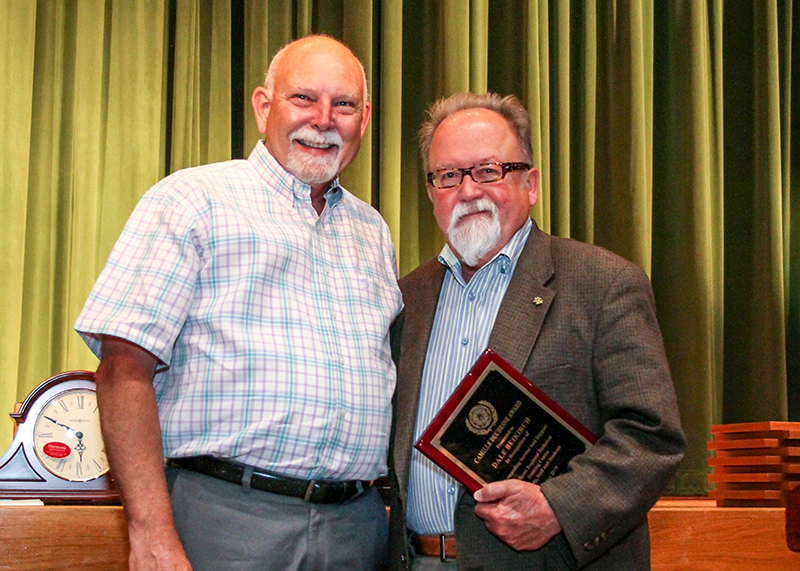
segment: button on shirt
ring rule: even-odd
[[[475,273],[468,283],[463,280],[460,263],[447,244],[439,255],[439,261],[447,267],[439,298],[423,371],[415,430],[415,440],[419,438],[471,367],[486,348],[495,319],[520,253],[529,235],[532,223],[529,219],[525,224],[493,259]],[[454,514],[459,487],[456,481],[417,451],[413,449],[409,478],[408,508],[407,526],[419,534],[437,534],[451,532],[454,528]]]
[[[94,353],[100,356],[100,335],[120,336],[146,349],[163,362],[154,380],[166,456],[175,457],[209,454],[236,460],[284,475],[308,479],[373,479],[385,473],[395,375],[388,338],[389,326],[402,307],[392,242],[388,228],[378,213],[334,182],[326,194],[326,206],[319,217],[311,204],[310,187],[286,172],[260,141],[246,161],[230,161],[181,171],[164,179],[145,194],[125,227],[75,326]]]

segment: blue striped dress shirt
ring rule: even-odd
[[[414,439],[418,439],[486,347],[495,319],[520,253],[528,237],[532,225],[530,218],[495,257],[475,273],[467,284],[462,277],[460,263],[447,244],[438,258],[447,268],[436,311],[423,372]],[[408,499],[408,528],[420,534],[438,534],[454,531],[453,517],[458,493],[458,483],[424,456],[414,449],[411,462]]]

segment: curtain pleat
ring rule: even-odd
[[[413,241],[413,247],[406,243],[412,240],[403,231],[403,206],[408,200],[404,201],[403,189],[409,187],[403,184],[402,157],[403,140],[402,135],[403,83],[403,11],[402,0],[385,1],[381,6],[380,35],[380,57],[379,96],[377,100],[373,89],[373,126],[378,123],[379,157],[378,189],[380,198],[379,209],[389,227],[398,257],[403,258],[410,256],[410,247],[416,249],[418,241]],[[416,211],[416,200],[412,200],[410,208],[415,213],[408,218],[414,218]]]
[[[170,115],[172,126],[170,171],[174,171],[189,167],[230,159],[231,150],[231,1],[204,2],[200,0],[176,2],[176,17],[175,28],[183,32],[176,35],[174,45],[174,66],[173,101]]]
[[[708,487],[707,442],[712,423],[800,419],[800,185],[791,175],[800,144],[791,124],[800,105],[798,81],[791,76],[800,44],[792,0],[726,4],[721,0],[697,2],[530,0],[275,0],[268,3],[244,0],[244,70],[245,154],[259,140],[250,105],[251,89],[263,83],[270,57],[292,38],[320,31],[345,41],[365,65],[374,115],[358,156],[341,178],[350,191],[379,209],[392,231],[401,276],[438,253],[445,241],[434,220],[418,152],[417,130],[430,101],[466,90],[515,93],[531,112],[534,161],[541,174],[539,203],[530,212],[544,230],[606,247],[640,264],[652,277],[659,315],[689,442],[687,456],[669,491],[679,494],[703,494]],[[7,40],[0,56],[0,116],[1,244],[5,253],[0,273],[4,301],[0,319],[0,410],[9,410],[43,379],[64,369],[95,368],[96,362],[71,327],[123,226],[141,195],[168,171],[228,159],[231,151],[231,70],[232,4],[238,0],[26,0],[0,0],[0,35]],[[11,423],[0,423],[0,448],[10,443]]]
[[[725,221],[724,232],[725,261],[724,352],[723,421],[786,417],[787,409],[783,258],[782,195],[777,77],[778,68],[776,2],[755,2],[724,14],[724,156]],[[735,66],[727,64],[738,53]]]
[[[441,5],[440,38],[442,53],[438,65],[442,82],[439,86],[440,91],[437,96],[445,96],[468,91],[470,87],[470,20],[470,3],[460,0],[442,0]]]
[[[526,68],[527,83],[521,101],[525,102],[532,119],[532,142],[534,162],[540,172],[540,181],[539,198],[532,210],[533,216],[544,232],[552,232],[551,214],[552,192],[551,149],[551,129],[550,52],[550,18],[548,2],[532,0],[528,4],[528,26],[524,33],[527,39]],[[512,89],[501,89],[503,93],[515,91]]]
[[[570,236],[578,240],[594,243],[595,209],[595,158],[597,142],[596,137],[598,83],[597,76],[597,7],[595,2],[591,1],[578,6],[575,17],[580,24],[574,26],[572,48],[576,60],[572,94],[574,105],[571,115],[576,131],[571,148],[572,179],[575,183],[570,203]]]
[[[14,402],[19,399],[20,374],[20,354],[25,274],[26,234],[29,172],[31,168],[29,135],[33,116],[32,106],[36,44],[37,8],[14,0],[1,0],[0,5],[0,34],[5,40],[5,47],[0,52],[0,93],[3,103],[0,107],[0,132],[5,134],[0,160],[0,182],[4,191],[0,203],[0,247],[4,253],[0,261],[0,284],[3,299],[0,314],[0,369],[4,377],[0,385],[0,411],[12,412]],[[8,444],[11,440],[12,425],[3,421],[0,425],[0,443]]]
[[[655,130],[653,192],[653,280],[667,353],[674,377],[683,379],[676,387],[681,404],[682,418],[687,432],[695,436],[689,440],[687,457],[673,485],[677,491],[701,491],[707,478],[706,441],[710,439],[710,423],[721,422],[718,399],[722,377],[721,347],[723,286],[721,249],[722,211],[720,180],[721,157],[716,142],[718,123],[717,110],[721,108],[712,79],[714,33],[706,9],[697,3],[661,5],[658,20],[672,22],[656,35],[655,71],[660,87],[654,94]]]
[[[340,34],[327,32],[331,35],[338,36],[350,47],[363,64],[367,77],[368,87],[372,88],[374,84],[373,67],[373,19],[372,8],[373,4],[371,0],[342,0],[342,30]],[[377,205],[377,188],[373,189],[372,161],[373,139],[373,131],[371,123],[361,142],[361,148],[367,152],[360,152],[342,175],[341,182],[349,191],[369,204]],[[374,106],[374,89],[370,89],[370,100]],[[378,110],[373,109],[373,114]]]
[[[53,350],[41,355],[26,350],[23,344],[18,355],[19,377],[29,378],[57,366],[60,352],[52,333],[58,318],[56,307],[63,309],[62,290],[56,285],[64,281],[66,268],[56,263],[64,242],[59,240],[59,231],[67,232],[70,225],[68,206],[70,193],[58,193],[59,188],[70,183],[72,166],[71,155],[74,137],[71,112],[73,93],[71,87],[74,80],[74,48],[68,38],[74,37],[74,16],[61,5],[54,3],[42,6],[37,10],[35,59],[31,103],[33,113],[28,135],[30,166],[27,183],[26,209],[17,214],[26,219],[24,239],[24,270],[22,274],[22,315],[31,317],[22,319],[19,331],[20,339],[42,339],[53,345]]]

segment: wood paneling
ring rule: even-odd
[[[679,500],[663,499],[651,510],[650,515],[653,571],[800,571],[800,553],[791,552],[786,545],[785,526],[785,512],[783,508],[716,508],[714,500]],[[128,548],[124,516],[120,506],[77,507],[73,506],[10,507],[0,506],[0,571],[125,571]]]
[[[785,510],[781,508],[738,508],[734,507],[718,508],[714,500],[673,500],[665,499],[658,502],[649,514],[652,554],[652,571],[800,571],[800,554],[789,550],[786,543],[785,522]]]
[[[36,506],[32,507],[14,506],[0,506],[0,571],[127,571],[128,544],[125,519],[120,506]]]

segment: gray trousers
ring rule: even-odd
[[[344,505],[309,504],[301,499],[254,490],[246,490],[241,486],[184,470],[168,468],[167,475],[176,526],[185,549],[195,571],[371,571],[379,569],[385,555],[388,536],[388,519],[384,503],[374,487]]]

